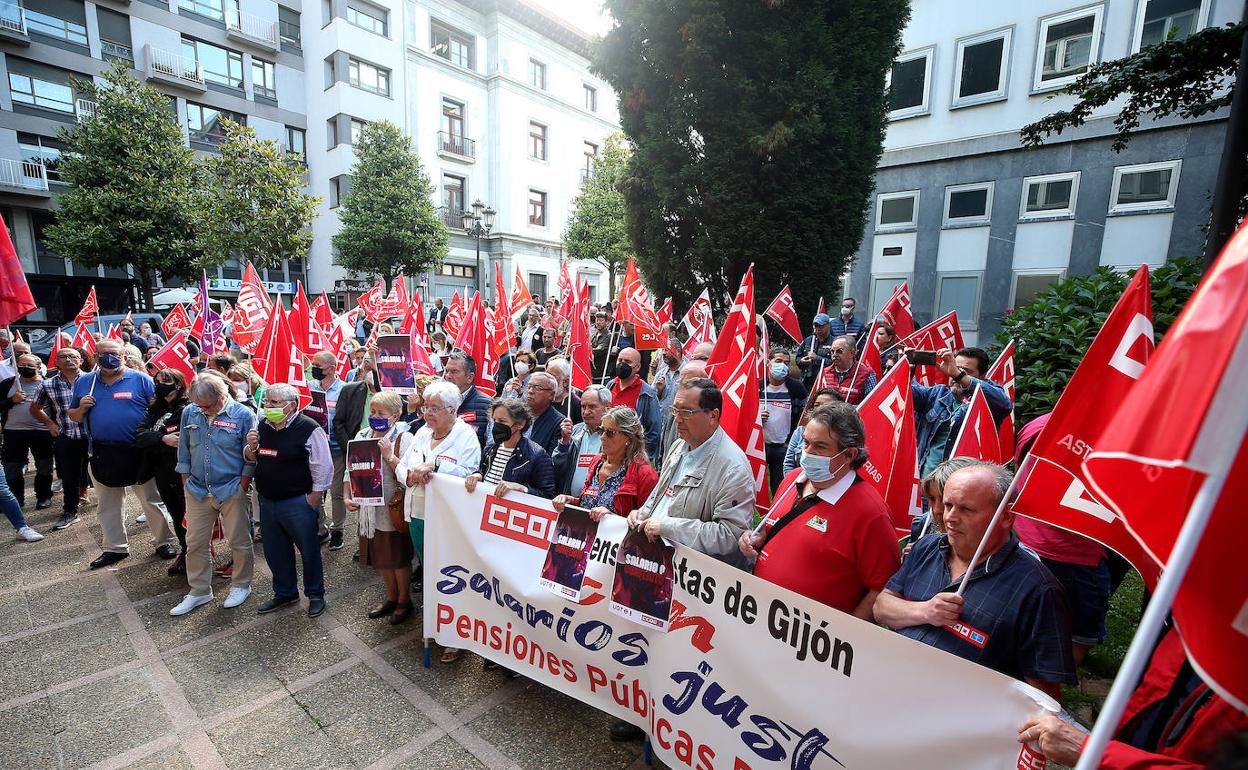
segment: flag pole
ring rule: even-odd
[[[619,329],[619,325],[613,323],[614,329],[613,329],[607,356],[604,361],[604,370],[602,376],[604,383],[605,384],[611,358],[610,350],[615,347],[616,342],[618,341]]]
[[[1019,479],[1025,475],[1021,468],[1013,477],[1005,493],[999,503],[986,529],[966,570],[961,579],[956,595],[962,598],[974,568],[984,551],[987,543],[1019,485]],[[1024,462],[1024,466],[1029,468],[1028,462]],[[1029,454],[1028,461],[1032,460]]]

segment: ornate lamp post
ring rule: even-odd
[[[485,291],[487,284],[487,271],[481,266],[481,239],[488,236],[493,226],[496,212],[493,208],[484,204],[478,199],[472,205],[470,209],[465,209],[462,213],[462,220],[463,228],[468,235],[475,237],[476,249],[477,289],[481,292]]]

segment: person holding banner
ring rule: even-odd
[[[561,432],[560,442],[556,445],[552,460],[558,481],[558,488],[563,494],[578,497],[584,487],[589,467],[595,456],[601,452],[602,417],[606,409],[611,406],[611,392],[602,385],[591,385],[582,393],[581,402],[582,422],[574,424],[572,418],[564,419],[560,426]]]
[[[943,490],[945,534],[921,539],[874,603],[875,620],[911,638],[1026,682],[1061,702],[1061,685],[1078,683],[1072,652],[1069,616],[1061,585],[1034,555],[1022,548],[1012,529],[1015,516],[1007,505],[992,531],[987,530],[996,510],[1010,486],[1012,476],[1004,467],[977,461],[951,475]],[[962,596],[956,592],[958,583],[969,569],[970,579]],[[970,564],[982,539],[986,543],[980,563]]]
[[[244,459],[256,463],[254,481],[258,492],[263,549],[273,577],[274,597],[257,607],[258,614],[269,613],[299,601],[294,551],[298,549],[302,558],[304,594],[308,597],[308,616],[317,617],[325,611],[323,565],[317,528],[319,517],[317,512],[325,492],[332,486],[333,465],[326,434],[314,420],[298,413],[298,392],[293,385],[278,383],[268,387],[264,397],[263,419],[257,428],[248,433]]]
[[[403,495],[405,490],[395,472],[400,463],[400,458],[413,440],[406,432],[407,425],[400,421],[404,406],[400,395],[389,391],[383,391],[374,395],[369,406],[368,426],[357,433],[355,439],[376,439],[381,458],[381,491],[384,502],[380,504],[362,504],[355,501],[350,484],[344,481],[346,508],[358,513],[359,541],[359,563],[373,568],[380,573],[385,584],[386,600],[368,611],[368,617],[374,619],[390,616],[390,625],[398,625],[409,620],[413,613],[410,591],[413,543],[407,532],[398,531],[390,513],[389,501],[398,495]]]
[[[946,348],[936,351],[937,365],[950,381],[949,385],[924,386],[915,381],[911,383],[915,414],[918,420],[917,437],[920,477],[925,476],[947,457],[949,448],[956,437],[969,408],[969,402],[977,385],[981,388],[997,427],[1010,414],[1013,407],[1011,400],[1002,386],[985,378],[990,359],[984,349],[966,346],[955,353]]]
[[[636,412],[628,407],[611,407],[604,412],[601,419],[601,453],[593,456],[586,473],[582,491],[573,495],[565,494],[555,497],[552,504],[557,513],[562,513],[564,506],[574,504],[589,510],[591,518],[599,522],[607,513],[625,516],[643,503],[650,495],[658,481],[658,474],[646,459],[644,429]]]
[[[478,483],[484,482],[488,493],[502,498],[509,492],[523,492],[550,500],[555,494],[554,470],[549,456],[543,448],[525,436],[533,419],[525,402],[515,398],[499,398],[491,404],[492,434],[493,442],[483,450],[479,469],[465,479],[465,488],[470,493],[474,492]]]

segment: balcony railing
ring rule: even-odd
[[[280,46],[277,20],[271,20],[238,10],[226,10],[226,34],[239,37],[251,42],[260,44],[271,50],[275,50]]]
[[[187,61],[181,54],[146,45],[146,59],[149,72],[149,77],[153,76],[193,86],[200,90],[206,89],[202,64],[197,61]]]
[[[95,116],[97,105],[95,101],[83,98],[77,98],[75,102],[75,110],[78,120],[82,120],[91,118]]]
[[[453,154],[467,158],[475,158],[475,141],[462,136],[444,131],[438,132],[438,146],[440,151]]]
[[[23,6],[18,3],[10,2],[2,2],[0,6],[0,30],[21,35],[28,34]]]
[[[593,170],[588,168],[584,168],[580,170],[580,184],[583,186],[589,182],[594,176]]]
[[[0,187],[19,188],[28,190],[45,191],[49,190],[47,171],[42,163],[25,160],[0,159]]]
[[[463,230],[463,219],[464,213],[462,209],[443,206],[438,210],[442,221],[448,228]]]

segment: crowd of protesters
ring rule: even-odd
[[[350,373],[343,378],[333,350],[308,358],[306,379],[318,397],[303,410],[295,387],[260,383],[241,351],[209,356],[194,349],[197,373],[190,381],[177,369],[148,370],[144,363],[165,341],[149,327],[97,342],[94,351],[62,347],[48,370],[28,348],[0,333],[0,394],[4,471],[0,481],[0,506],[22,541],[44,538],[24,521],[26,462],[34,458],[34,508],[54,505],[54,469],[63,503],[53,531],[73,526],[83,504],[95,504],[104,542],[91,570],[112,565],[131,556],[122,503],[127,488],[135,496],[171,575],[185,575],[187,594],[169,613],[177,617],[214,602],[211,540],[227,539],[231,560],[215,574],[231,581],[222,608],[233,609],[249,600],[257,540],[273,577],[273,593],[256,604],[263,615],[306,598],[308,616],[324,613],[327,581],[321,550],[344,548],[349,517],[355,515],[357,561],[378,571],[385,595],[366,615],[396,625],[410,620],[423,579],[425,488],[436,473],[460,477],[469,493],[481,488],[496,496],[525,494],[583,507],[596,519],[615,515],[649,538],[679,543],[854,616],[1029,683],[1060,700],[1061,686],[1077,683],[1077,662],[1105,638],[1108,599],[1123,571],[1103,547],[1080,536],[1006,514],[991,522],[1012,481],[1010,468],[949,455],[976,387],[999,424],[1014,406],[1003,388],[985,378],[990,356],[978,347],[933,352],[948,385],[913,385],[923,510],[901,549],[885,501],[857,472],[868,460],[866,431],[856,408],[878,384],[874,371],[858,364],[866,326],[847,297],[836,316],[815,315],[812,334],[793,349],[773,348],[760,387],[765,453],[773,504],[760,520],[755,510],[755,479],[747,455],[720,427],[724,395],[706,372],[710,344],[640,351],[632,324],[615,320],[612,303],[591,306],[593,384],[581,391],[570,387],[569,322],[553,298],[524,312],[497,373],[496,399],[476,388],[478,361],[447,346],[447,308],[435,300],[428,326],[438,376],[418,376],[415,394],[401,396],[382,387],[365,323],[349,343]],[[345,457],[350,440],[377,439],[383,463],[381,504],[353,499]],[[1045,718],[1020,728],[1028,740],[1077,741],[1067,724]],[[889,324],[876,325],[886,370],[906,352]],[[1165,752],[1155,731],[1127,736],[1139,752]],[[619,721],[610,730],[616,740],[637,738],[641,728]],[[1044,419],[1019,431],[1019,461]],[[980,635],[978,644],[948,629],[960,626]],[[447,648],[440,661],[452,665],[462,652]]]

